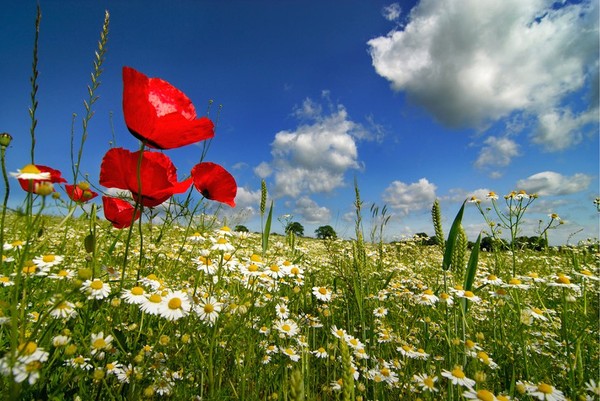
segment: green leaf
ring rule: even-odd
[[[268,242],[270,233],[272,217],[273,205],[273,201],[271,201],[270,208],[262,235],[262,247],[263,255],[265,254],[268,248]]]
[[[455,247],[457,238],[460,231],[460,227],[464,211],[466,200],[465,200],[462,205],[451,227],[446,244],[443,260],[442,267],[444,270],[448,270],[451,266],[452,255]]]
[[[482,234],[480,233],[474,245],[470,255],[467,267],[463,289],[471,291],[473,285],[476,273],[480,248],[481,236]]]

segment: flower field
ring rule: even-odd
[[[333,241],[272,236],[267,252],[263,253],[260,234],[236,233],[212,220],[193,220],[186,226],[143,225],[142,238],[135,231],[130,240],[130,260],[122,278],[120,265],[126,248],[124,232],[113,228],[108,221],[95,221],[94,245],[90,248],[90,217],[73,218],[61,226],[58,218],[39,216],[33,238],[26,216],[7,216],[0,294],[2,311],[0,337],[3,353],[0,364],[3,398],[44,399],[148,399],[166,397],[173,399],[361,399],[365,400],[428,399],[565,399],[593,399],[598,397],[598,297],[597,252],[584,247],[517,254],[518,276],[508,274],[509,253],[481,253],[473,291],[462,290],[463,277],[457,272],[443,270],[441,248],[410,241],[393,244],[366,244],[360,241]]]
[[[385,218],[375,227],[363,227],[360,191],[356,185],[356,226],[352,239],[315,239],[271,233],[272,207],[264,180],[260,205],[261,233],[234,231],[222,216],[204,213],[212,201],[234,207],[237,185],[233,176],[218,164],[201,161],[180,182],[167,150],[214,138],[214,123],[207,117],[198,117],[193,104],[183,92],[160,78],[150,78],[130,67],[123,67],[123,110],[128,131],[141,142],[139,151],[111,147],[101,160],[98,184],[78,172],[101,73],[109,21],[107,12],[94,64],[79,150],[72,150],[73,180],[68,182],[60,171],[35,162],[36,62],[32,74],[32,154],[24,167],[9,177],[5,163],[12,136],[5,132],[0,137],[4,193],[0,231],[0,400],[473,400],[599,400],[599,251],[597,241],[569,247],[528,250],[515,245],[521,220],[536,196],[517,191],[504,196],[504,205],[493,192],[488,195],[489,209],[477,198],[463,204],[448,233],[443,233],[438,202],[432,206],[432,223],[438,242],[427,246],[421,237],[394,243],[384,243]],[[478,208],[495,241],[508,232],[511,241],[488,252],[480,251],[481,236],[470,246],[460,223],[464,207]],[[8,208],[9,195],[14,188],[27,195],[16,211]],[[554,213],[540,237],[561,221]]]

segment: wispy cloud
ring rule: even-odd
[[[566,195],[583,191],[587,189],[591,183],[592,177],[582,173],[578,173],[571,176],[567,176],[551,171],[545,171],[530,176],[517,182],[517,188],[522,189],[530,193],[536,193],[543,196]]]
[[[331,217],[331,213],[329,209],[325,207],[319,205],[313,200],[306,196],[304,196],[295,201],[294,216],[302,216],[302,221],[312,224],[323,224],[329,222]]]
[[[580,3],[567,2],[558,8],[551,0],[504,0],[455,1],[451,0],[430,1],[422,0],[411,12],[407,24],[402,28],[368,41],[373,64],[377,73],[391,82],[393,89],[406,92],[412,100],[426,108],[443,124],[455,127],[481,127],[520,111],[523,117],[539,119],[540,127],[533,140],[551,150],[560,149],[577,143],[577,130],[588,117],[584,112],[590,107],[569,96],[588,87],[591,92],[598,92],[592,83],[597,79],[599,38],[598,31],[598,1],[584,1]],[[569,128],[568,139],[560,141],[556,133],[559,126]]]
[[[402,11],[399,3],[393,3],[389,5],[382,8],[382,16],[389,21],[396,21],[400,18],[401,12]]]

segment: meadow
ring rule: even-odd
[[[32,78],[32,142],[30,162],[9,178],[5,165],[10,147],[10,133],[0,135],[4,193],[0,232],[0,400],[138,400],[142,399],[211,400],[599,400],[599,252],[597,240],[559,248],[546,246],[536,251],[516,246],[523,217],[537,196],[520,192],[466,201],[445,233],[437,202],[432,205],[432,224],[438,244],[425,246],[421,237],[394,243],[384,243],[386,217],[367,228],[358,184],[355,193],[356,224],[352,239],[317,239],[271,233],[273,205],[263,180],[261,205],[261,233],[235,232],[221,216],[205,213],[210,202],[235,205],[235,180],[221,166],[200,162],[181,183],[175,176],[167,149],[212,139],[214,128],[207,117],[198,118],[187,96],[166,82],[124,67],[124,114],[129,131],[141,141],[139,151],[111,148],[102,160],[99,187],[78,171],[102,71],[109,20],[107,12],[94,62],[80,143],[71,150],[74,178],[69,185],[58,170],[34,163],[37,66],[34,59]],[[505,232],[507,246],[480,252],[481,235],[470,247],[461,225],[463,208],[477,207],[490,228],[486,234],[498,239]],[[7,208],[11,190],[26,192],[24,203],[14,211]],[[548,236],[561,219],[553,214],[540,236]],[[122,189],[118,195],[101,187]],[[102,203],[95,203],[102,190]]]

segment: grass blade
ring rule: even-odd
[[[269,211],[265,225],[262,235],[262,245],[263,257],[266,252],[268,248],[268,242],[270,233],[272,217],[273,205],[273,201],[271,201]]]
[[[451,267],[452,257],[458,236],[466,202],[465,200],[462,205],[451,227],[446,243],[442,266],[444,270],[448,270]]]

